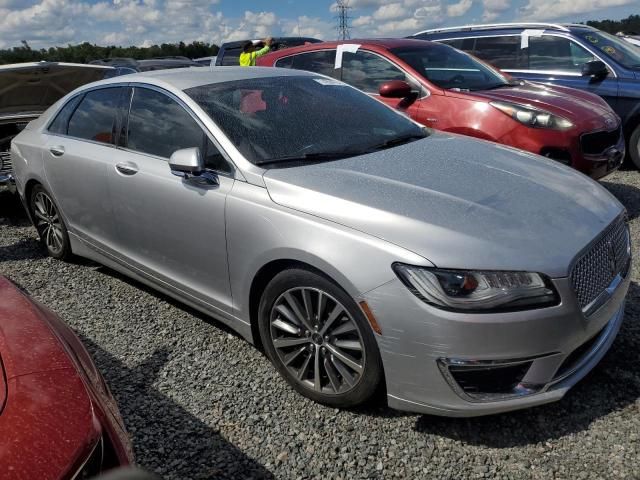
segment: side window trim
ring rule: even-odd
[[[126,121],[122,124],[126,124],[127,134],[125,134],[125,142],[124,146],[120,145],[115,147],[124,151],[146,156],[163,161],[168,163],[168,158],[162,157],[141,151],[130,149],[127,144],[129,118],[136,89],[145,89],[154,91],[167,96],[185,110],[188,115],[192,118],[201,130],[203,134],[203,146],[205,145],[204,139],[208,138],[225,160],[230,168],[229,172],[214,170],[207,168],[207,170],[226,177],[235,178],[236,167],[225,150],[221,146],[217,140],[202,123],[200,119],[195,114],[185,103],[171,92],[151,84],[135,83],[129,83],[128,85],[131,89],[131,94],[128,108],[126,112]]]
[[[53,122],[57,117],[57,115],[47,124],[46,131],[48,135],[60,136],[61,137],[111,148],[117,148],[115,143],[106,143],[84,138],[81,138],[68,134],[68,130],[70,121],[86,95],[92,92],[105,89],[120,88],[126,88],[127,84],[117,84],[110,84],[93,87],[82,91],[75,95],[66,102],[65,106],[70,102],[79,97],[82,97],[73,110],[66,121],[66,134],[63,134],[49,131],[49,128]],[[58,111],[59,114],[64,106]],[[118,128],[116,124],[114,128]],[[115,120],[117,124],[117,118]]]
[[[608,62],[601,57],[598,53],[593,51],[589,46],[577,41],[572,36],[556,32],[545,32],[544,35],[556,36],[566,38],[575,43],[589,52],[597,59],[603,62],[608,67],[614,78],[618,77],[615,71]],[[510,34],[482,35],[473,36],[453,37],[434,40],[433,41],[442,43],[446,40],[473,39],[475,40],[473,50],[470,52],[475,56],[476,43],[478,39],[489,37],[495,38],[496,37],[521,36],[521,33]],[[524,73],[530,72],[547,73],[561,73],[556,71],[523,69],[500,69],[505,72]],[[563,74],[571,76],[582,76],[578,73],[568,74],[564,73]]]
[[[68,127],[69,121],[82,101],[86,93],[83,91],[71,97],[56,113],[49,121],[46,126],[45,131],[50,135],[65,136],[65,137],[69,135],[53,132],[50,129],[52,125],[67,105],[77,100],[77,102],[73,109],[65,120],[65,132],[68,132]]]

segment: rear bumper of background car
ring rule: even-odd
[[[419,300],[399,281],[393,281],[363,295],[381,327],[383,335],[377,338],[384,366],[389,406],[401,410],[446,416],[479,416],[534,406],[558,400],[596,365],[608,350],[619,330],[624,310],[624,299],[630,283],[628,273],[608,301],[587,319],[573,297],[569,278],[553,280],[563,301],[554,307],[516,312],[488,314],[463,314],[436,309]],[[482,390],[487,381],[495,391],[496,382],[504,382],[507,387],[500,393],[485,394]]]

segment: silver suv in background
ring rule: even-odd
[[[261,345],[281,375],[302,395],[334,407],[349,407],[368,401],[385,381],[389,405],[402,410],[454,416],[482,415],[556,401],[597,364],[613,342],[622,322],[631,261],[630,238],[622,205],[598,183],[552,160],[485,141],[428,130],[367,95],[339,81],[311,73],[292,70],[232,67],[218,70],[198,69],[144,73],[106,80],[73,92],[15,137],[12,149],[18,190],[50,255],[63,259],[75,254],[91,258],[137,279],[226,323],[250,341]]]

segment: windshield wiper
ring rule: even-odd
[[[254,162],[256,165],[261,166],[273,164],[292,164],[290,163],[307,164],[342,159],[366,153],[359,150],[357,151],[343,150],[338,152],[312,152],[299,155],[284,156],[262,160]]]
[[[380,150],[407,143],[417,140],[425,138],[428,136],[425,131],[417,134],[416,133],[400,136],[386,141],[368,148],[366,153],[373,151]]]
[[[482,89],[483,90],[490,90],[508,87],[514,87],[523,85],[523,83],[521,82],[506,82],[508,83],[503,83],[490,86]]]

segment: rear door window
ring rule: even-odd
[[[594,60],[596,58],[584,48],[567,38],[547,35],[539,37],[533,37],[529,38],[529,46],[528,50],[529,58],[529,68],[532,70],[547,70],[571,73],[581,73],[582,65],[587,62]]]
[[[373,53],[362,51],[357,51],[356,53],[346,52],[343,53],[342,69],[342,81],[351,85],[367,93],[378,93],[381,84],[394,80],[407,80],[407,76],[404,72],[387,60]]]
[[[474,55],[500,69],[527,69],[525,53],[521,47],[521,35],[511,35],[509,36],[487,37],[477,38],[473,52]]]
[[[121,92],[121,87],[114,87],[94,90],[87,92],[73,113],[69,122],[67,134],[73,137],[108,144],[115,144],[116,118],[117,109]]]

